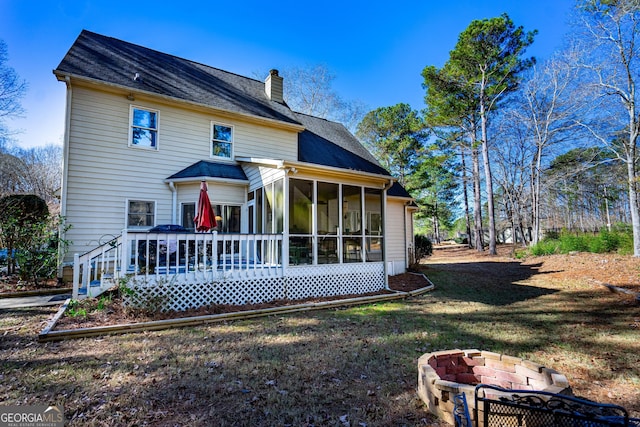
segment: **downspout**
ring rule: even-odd
[[[170,189],[172,193],[172,224],[177,224],[177,189],[174,182],[170,181],[168,184]]]
[[[382,211],[384,215],[383,228],[383,260],[384,284],[386,290],[390,290],[389,286],[388,273],[389,273],[387,256],[388,255],[387,244],[388,240],[386,224],[388,220],[387,209],[387,192],[393,185],[395,181],[392,178],[388,183],[384,184],[383,188],[382,207]]]
[[[66,206],[69,158],[69,153],[71,113],[72,90],[70,78],[67,74],[64,79],[67,89],[66,98],[65,121],[65,130],[63,140],[63,158],[61,182],[60,209],[60,215],[62,219],[59,226],[58,232],[59,236],[57,268],[57,276],[59,283],[63,278],[64,249],[65,233]]]

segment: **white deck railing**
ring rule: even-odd
[[[207,233],[166,233],[126,232],[117,238],[82,255],[78,254],[74,255],[73,286],[73,299],[82,296],[95,296],[102,292],[104,288],[113,286],[119,278],[129,275],[157,281],[163,277],[181,275],[194,278],[218,277],[223,276],[227,278],[240,277],[263,276],[267,273],[272,275],[275,270],[281,274],[283,255],[283,236],[274,234],[227,234]]]
[[[109,287],[114,284],[120,270],[121,237],[117,237],[86,253],[74,255],[73,272],[73,283],[72,298],[77,299],[80,297],[95,296],[103,292],[103,287]]]

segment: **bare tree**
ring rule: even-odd
[[[50,208],[58,204],[58,191],[60,187],[62,168],[62,147],[51,144],[43,147],[35,147],[24,152],[22,156],[22,159],[26,167],[25,180],[25,192],[37,195],[46,201]]]
[[[584,93],[577,84],[577,70],[573,65],[574,51],[570,50],[560,55],[557,55],[539,66],[534,66],[529,78],[522,84],[521,89],[515,103],[509,111],[509,115],[514,122],[522,123],[526,128],[526,137],[530,142],[533,153],[530,166],[532,237],[531,243],[535,244],[539,241],[541,234],[540,194],[542,185],[541,178],[544,157],[549,154],[554,145],[559,145],[568,140],[575,140],[578,127],[576,120],[584,104],[582,100]]]
[[[62,157],[62,147],[55,145],[49,145],[42,147],[34,147],[26,150],[14,148],[10,149],[0,149],[0,197],[12,194],[34,194],[46,201],[53,213],[58,203],[58,190],[60,186],[62,167],[61,161]]]
[[[640,69],[638,65],[640,54],[637,43],[640,35],[640,2],[636,0],[583,0],[580,4],[580,31],[577,35],[578,41],[582,43],[583,56],[579,59],[579,64],[591,83],[590,88],[595,96],[593,103],[599,106],[592,116],[587,116],[580,122],[591,134],[595,138],[612,151],[626,166],[629,203],[633,233],[635,256],[640,256],[640,217],[637,186],[638,137],[640,133],[640,120],[637,109],[638,95],[635,90]]]
[[[554,229],[566,228],[570,229],[593,230],[606,226],[610,228],[612,222],[625,222],[624,212],[627,208],[625,169],[624,164],[616,159],[610,150],[602,147],[585,147],[572,149],[554,158],[543,173],[544,197],[547,201],[546,206],[542,205],[550,219],[549,224]]]
[[[492,159],[494,159],[495,169],[494,178],[499,187],[497,203],[501,206],[514,243],[521,242],[524,246],[531,239],[528,232],[530,225],[527,215],[531,201],[531,193],[528,187],[530,176],[530,166],[534,155],[527,127],[523,121],[514,119],[512,110],[508,110],[494,123],[494,130],[496,143],[493,147]]]
[[[25,177],[27,173],[27,167],[22,159],[10,153],[0,151],[0,197],[3,197],[12,194],[22,193],[25,186]]]
[[[26,82],[18,76],[14,69],[7,65],[8,57],[7,45],[4,41],[0,39],[0,138],[5,139],[9,132],[4,123],[5,118],[21,116],[23,109],[20,100],[26,92],[27,86]]]
[[[344,99],[333,89],[333,83],[336,77],[325,65],[320,64],[303,68],[293,68],[281,70],[281,74],[285,80],[284,89],[284,100],[295,111],[343,123],[352,133],[356,132],[356,127],[366,114],[368,109],[361,101]]]

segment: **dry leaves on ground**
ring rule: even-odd
[[[150,312],[145,310],[125,308],[116,290],[96,299],[83,300],[74,310],[68,310],[65,314],[56,324],[55,329],[59,330],[123,324],[139,323],[160,320],[202,316],[287,306],[296,304],[313,303],[368,296],[391,294],[394,292],[384,290],[380,292],[356,295],[343,295],[334,297],[314,298],[293,301],[287,300],[279,300],[261,304],[231,305],[216,304],[200,308],[177,312]],[[391,277],[389,281],[389,288],[395,291],[407,292],[423,288],[430,285],[427,279],[421,274],[406,273]]]

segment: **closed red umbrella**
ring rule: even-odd
[[[200,232],[206,232],[217,226],[215,215],[209,199],[206,182],[202,181],[200,189],[200,194],[198,204],[198,209],[197,214],[194,218],[195,229]]]

